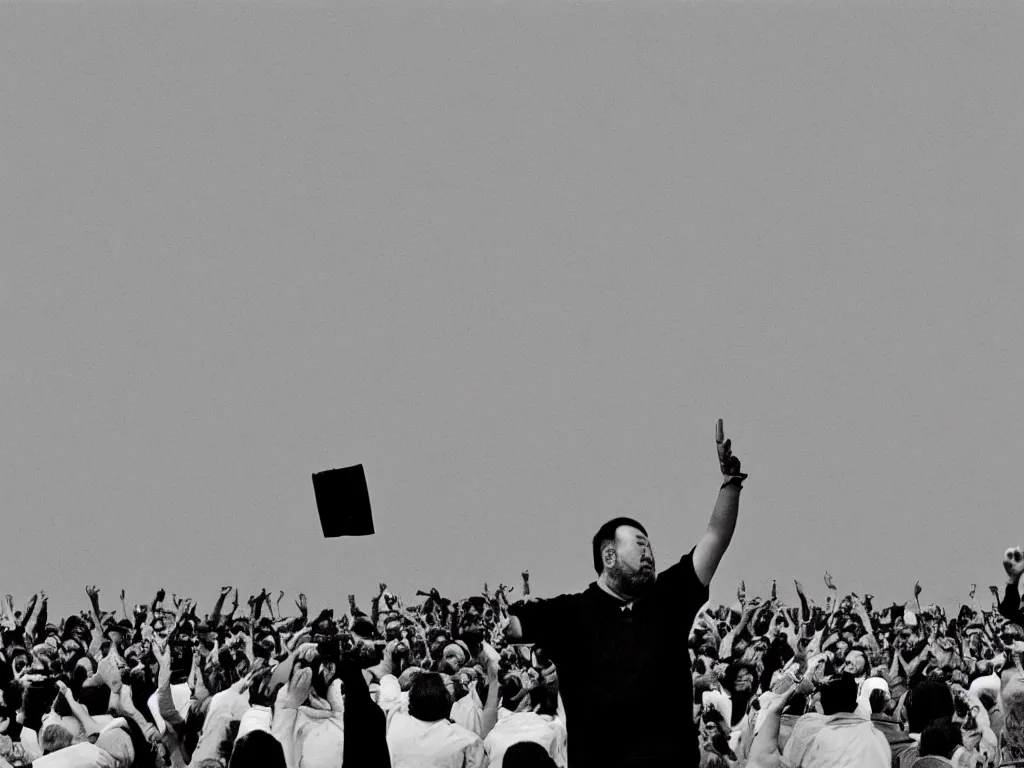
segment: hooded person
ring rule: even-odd
[[[867,677],[859,686],[859,692],[856,712],[866,718],[870,718],[873,713],[870,701],[872,692],[876,690],[884,691],[886,698],[891,695],[888,683],[886,680],[880,677]]]
[[[281,687],[276,699],[271,726],[271,734],[282,744],[288,768],[338,768],[340,755],[344,754],[346,737],[344,713],[345,705],[341,679],[336,679],[337,665],[332,661],[321,658],[316,644],[306,642],[296,650],[287,683]]]

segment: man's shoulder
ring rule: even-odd
[[[478,734],[457,723],[449,723],[448,730],[451,737],[462,745],[467,746],[474,745],[478,743],[483,745],[483,741]]]
[[[592,589],[596,589],[596,583],[584,591],[571,593],[564,593],[549,597],[532,599],[527,601],[521,600],[510,605],[508,611],[510,615],[517,616],[534,611],[545,611],[549,609],[559,611],[570,610],[593,598]]]

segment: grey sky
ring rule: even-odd
[[[45,587],[59,612],[86,606],[84,584],[97,583],[108,608],[123,585],[132,603],[148,600],[158,586],[210,602],[221,584],[307,593],[315,607],[356,592],[365,608],[381,579],[403,595],[431,586],[462,595],[531,570],[539,595],[582,588],[593,578],[588,539],[604,519],[628,512],[647,524],[662,568],[690,548],[705,528],[718,488],[713,422],[720,416],[749,475],[736,537],[712,586],[712,599],[732,602],[738,578],[763,594],[775,576],[788,600],[796,576],[821,600],[825,568],[843,589],[906,601],[919,577],[926,601],[964,599],[971,583],[1000,584],[1002,548],[1023,542],[1020,495],[1024,370],[1021,353],[1024,5],[588,3],[146,6],[27,4],[0,8],[2,174],[0,308],[0,502],[8,520],[0,544],[8,590],[18,601]],[[378,532],[372,539],[321,540],[309,474],[354,463],[365,464]]]

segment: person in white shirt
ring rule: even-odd
[[[564,768],[567,764],[567,732],[565,724],[557,717],[558,705],[557,691],[542,685],[530,691],[531,710],[512,712],[501,718],[483,741],[488,758],[488,768],[503,768],[505,755],[510,747],[520,742],[532,742],[540,745],[558,768]]]
[[[408,714],[394,708],[387,718],[387,743],[391,758],[392,768],[485,768],[486,758],[483,741],[473,732],[449,721],[453,700],[440,674],[429,672],[417,677],[409,691]]]
[[[889,768],[892,760],[891,751],[887,739],[868,719],[856,713],[858,684],[853,676],[844,674],[826,683],[820,690],[823,715],[813,713],[802,716],[795,725],[782,753],[781,765],[785,768]]]

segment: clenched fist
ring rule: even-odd
[[[1013,547],[1006,550],[1003,560],[1003,565],[1008,577],[1014,581],[1019,580],[1024,571],[1024,554],[1020,547]]]

